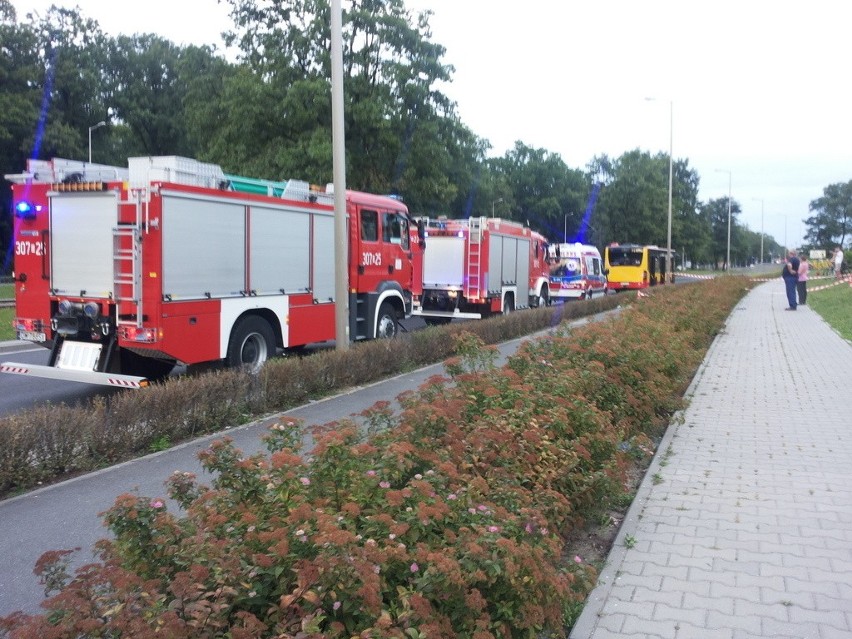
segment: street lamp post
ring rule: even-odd
[[[670,129],[669,162],[668,202],[667,218],[666,277],[671,279],[672,259],[672,208],[673,186],[673,100],[669,100],[670,108]],[[655,101],[655,98],[646,98],[647,101]]]
[[[673,185],[673,100],[670,100],[670,142],[669,165],[668,202],[667,231],[666,273],[666,277],[671,281],[672,275],[672,207]]]
[[[727,225],[727,241],[726,264],[725,269],[726,271],[730,270],[730,256],[731,234],[731,190],[732,172],[729,170],[717,170],[717,172],[723,173],[727,173],[729,178],[729,191],[728,202]]]
[[[500,198],[492,202],[492,219],[495,215],[495,207],[497,203],[500,203],[504,201],[504,198]]]
[[[106,121],[101,121],[96,124],[88,127],[88,161],[90,165],[92,162],[92,131],[96,129],[106,125]]]
[[[335,347],[337,351],[348,351],[350,346],[349,303],[349,290],[347,266],[349,258],[349,250],[347,240],[346,198],[345,124],[343,48],[343,17],[341,0],[331,0],[330,5],[332,133],[332,147],[334,198],[334,230],[333,234],[335,262]]]
[[[764,242],[764,200],[760,198],[752,198],[756,201],[761,201],[761,227],[760,250],[760,263],[763,264]]]

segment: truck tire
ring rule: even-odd
[[[226,357],[226,364],[230,367],[240,367],[253,374],[258,372],[269,358],[275,354],[275,340],[273,331],[268,322],[258,316],[250,315],[239,320],[232,330]]]
[[[396,313],[392,305],[387,302],[385,302],[380,305],[377,319],[375,335],[377,339],[392,338],[396,337],[398,331],[397,318]]]
[[[539,308],[549,306],[550,303],[548,290],[544,287],[542,287],[536,299],[536,307]]]
[[[514,305],[513,300],[508,294],[504,300],[502,314],[507,315],[514,311]]]

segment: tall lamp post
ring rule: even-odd
[[[673,185],[673,100],[669,100],[670,110],[670,134],[669,157],[668,205],[667,218],[667,240],[666,263],[666,277],[671,279],[672,265],[672,207]],[[655,101],[655,97],[646,98],[647,101]]]
[[[727,173],[729,178],[728,212],[727,215],[727,242],[726,265],[725,269],[726,271],[730,270],[730,256],[731,234],[731,190],[732,172],[729,170],[717,170],[717,172],[723,173]]]
[[[88,127],[88,161],[90,165],[92,162],[92,131],[106,125],[106,121],[101,121],[96,124]]]
[[[349,351],[350,340],[349,321],[349,293],[347,265],[349,257],[346,230],[346,173],[345,150],[345,124],[343,50],[343,18],[341,0],[332,0],[330,4],[331,64],[332,140],[334,199],[334,241],[336,261],[335,272],[335,347],[337,351]]]
[[[761,201],[761,227],[760,250],[760,263],[763,264],[764,242],[764,200],[760,198],[752,198],[756,201]]]
[[[667,278],[672,281],[672,209],[673,185],[673,100],[670,100],[670,139],[668,201],[667,232],[666,274]]]
[[[495,215],[495,207],[497,203],[500,203],[504,201],[504,198],[500,198],[492,202],[492,219]]]

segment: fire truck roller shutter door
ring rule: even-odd
[[[266,320],[256,315],[246,315],[237,322],[232,331],[227,352],[226,362],[229,367],[242,367],[252,373],[257,373],[266,361],[275,354],[275,339],[273,330]]]

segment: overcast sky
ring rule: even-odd
[[[826,185],[852,180],[852,85],[848,70],[852,55],[852,4],[838,0],[784,2],[757,0],[554,0],[405,0],[410,9],[432,9],[433,40],[447,47],[445,62],[455,67],[453,82],[443,89],[457,103],[462,122],[492,144],[492,155],[501,155],[517,141],[559,154],[570,167],[583,169],[595,155],[618,156],[631,149],[668,153],[671,130],[675,159],[687,159],[700,176],[700,197],[703,201],[728,196],[729,189],[743,210],[740,220],[757,232],[762,229],[782,244],[797,245],[802,238],[809,202],[821,196]],[[227,8],[213,0],[149,0],[134,3],[99,0],[55,1],[57,5],[78,6],[109,34],[155,32],[177,43],[220,44],[219,33],[228,25]],[[55,4],[47,0],[12,0],[20,15]]]

